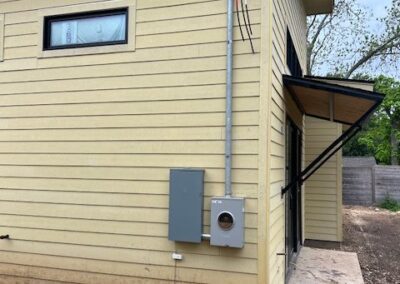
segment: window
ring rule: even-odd
[[[295,47],[290,33],[288,28],[287,33],[287,65],[290,71],[292,76],[299,77],[303,77],[303,71],[301,67]]]
[[[39,9],[37,13],[37,21],[40,28],[38,32],[37,43],[37,58],[42,59],[58,57],[102,54],[123,53],[135,52],[136,44],[136,0],[115,0],[108,1],[85,3],[74,5],[58,6],[49,8]]]
[[[44,18],[44,27],[43,50],[51,50],[84,47],[89,47],[109,45],[124,44],[128,44],[128,7],[122,9],[118,9],[103,11],[99,11],[71,14],[64,15],[50,16]]]

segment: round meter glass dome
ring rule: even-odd
[[[218,217],[218,224],[221,229],[226,230],[231,230],[234,225],[234,216],[229,212],[222,212]]]

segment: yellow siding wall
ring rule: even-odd
[[[285,258],[276,254],[285,252],[285,216],[284,199],[281,198],[281,188],[285,182],[285,143],[284,134],[286,115],[286,106],[293,107],[292,103],[285,95],[284,87],[282,81],[282,74],[287,73],[286,60],[286,33],[287,27],[289,27],[303,68],[305,68],[306,50],[305,40],[306,30],[306,17],[301,0],[273,0],[272,39],[272,88],[271,92],[272,96],[271,105],[271,130],[270,141],[271,145],[270,160],[270,232],[269,231],[270,244],[269,283],[284,283],[285,275]],[[292,113],[297,116],[295,112]]]
[[[26,280],[32,283],[60,282],[93,283],[157,283],[173,281],[195,283],[226,283],[254,283],[257,279],[258,141],[259,129],[260,1],[251,1],[253,28],[257,53],[253,55],[248,44],[241,42],[237,26],[235,32],[233,189],[236,195],[246,197],[246,246],[240,250],[212,247],[205,243],[201,245],[176,244],[167,240],[168,197],[168,176],[170,167],[205,167],[205,233],[209,230],[209,197],[222,195],[224,187],[224,139],[226,24],[226,0],[137,0],[136,52],[128,52],[66,57],[38,58],[39,9],[95,2],[100,6],[105,0],[21,0],[0,2],[0,14],[5,14],[4,60],[0,66],[0,234],[11,234],[12,241],[0,241],[0,281],[13,282]],[[283,13],[293,13],[291,0],[275,2],[277,60],[274,99],[273,164],[271,213],[273,221],[270,238],[273,245],[272,255],[283,249],[282,208],[279,192],[283,179],[283,136],[275,126],[283,124],[284,112],[279,73],[282,67],[284,44]],[[282,259],[272,261],[273,279],[282,279],[283,263]],[[184,261],[175,263],[170,257],[174,250],[184,254]]]
[[[333,241],[342,241],[342,222],[341,218],[342,196],[342,155],[341,151],[334,156],[305,183],[306,192],[305,213],[305,235],[306,239]],[[305,125],[306,129],[306,163],[309,164],[342,133],[342,125],[314,118],[307,117]]]
[[[4,14],[0,14],[0,62],[3,61],[4,53]]]

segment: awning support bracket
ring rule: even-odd
[[[366,122],[372,113],[377,109],[381,102],[377,102],[374,106],[369,109],[363,116],[346,131],[337,139],[325,150],[304,170],[301,173],[295,180],[291,182],[285,187],[281,191],[282,198],[290,189],[297,185],[303,185],[306,180],[307,180],[320,168],[334,155],[352,138],[362,129],[362,125]]]

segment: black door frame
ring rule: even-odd
[[[290,264],[293,260],[298,252],[302,241],[302,203],[301,186],[300,183],[290,189],[285,196],[286,200],[285,213],[285,224],[286,270],[287,268],[286,274],[290,273]],[[293,121],[290,117],[287,117],[286,128],[286,143],[285,150],[286,154],[285,163],[285,167],[286,183],[288,184],[296,180],[302,169],[302,132],[298,126]]]

